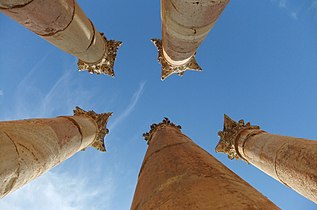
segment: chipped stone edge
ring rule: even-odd
[[[165,79],[173,74],[178,74],[179,76],[183,76],[184,72],[187,70],[202,71],[202,69],[198,64],[194,55],[190,58],[188,62],[182,65],[175,65],[171,64],[164,58],[162,44],[162,40],[160,39],[150,39],[157,48],[158,52],[158,61],[162,66],[162,73],[161,80],[165,80]]]
[[[252,126],[249,122],[245,124],[243,119],[238,121],[240,122],[236,122],[229,117],[225,114],[224,117],[224,126],[223,131],[219,131],[217,135],[221,138],[220,139],[216,147],[215,146],[215,150],[217,153],[221,152],[227,154],[229,159],[242,159],[247,162],[239,153],[236,142],[239,135],[243,130],[252,129],[260,130],[260,127],[256,125]]]
[[[100,151],[105,152],[106,150],[104,140],[105,136],[109,133],[109,131],[106,127],[109,118],[112,114],[112,112],[98,114],[91,110],[90,111],[86,111],[77,106],[76,107],[73,111],[74,112],[74,116],[81,116],[88,117],[92,119],[96,122],[97,126],[97,132],[96,136],[94,140],[91,144],[90,146],[94,147],[95,148]]]
[[[108,41],[105,36],[101,33],[100,33],[102,37],[103,37],[105,42],[105,46],[107,50],[102,59],[95,63],[87,63],[79,59],[77,65],[78,63],[78,70],[81,71],[87,71],[91,74],[106,74],[112,76],[110,77],[114,77],[114,62],[115,62],[118,49],[122,44],[122,42],[120,41],[110,40]]]
[[[166,117],[164,117],[164,119],[159,124],[155,124],[155,123],[150,126],[150,131],[143,134],[143,136],[148,145],[149,145],[150,142],[154,133],[161,127],[165,126],[169,126],[179,129],[177,130],[181,130],[181,126],[179,125],[177,125],[173,123]]]

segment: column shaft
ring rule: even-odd
[[[194,57],[197,49],[206,37],[223,11],[229,0],[209,1],[211,0],[182,1],[174,0],[161,0],[162,35],[162,43],[158,40],[153,40],[156,45],[159,49],[159,61],[161,62],[163,71],[162,74],[162,80],[174,73],[182,75],[184,71],[189,69],[196,70],[201,70]]]
[[[36,119],[0,122],[0,198],[24,185],[75,154],[79,151],[84,149],[93,144],[97,141],[101,141],[100,136],[100,129],[98,126],[104,126],[110,114],[96,115],[103,117],[105,123],[101,124],[94,118],[87,115],[77,115],[75,116],[69,116],[45,119]],[[101,150],[105,148],[96,147]]]
[[[221,139],[215,151],[228,153],[231,159],[236,158],[241,158],[258,168],[280,182],[293,189],[300,194],[317,203],[317,141],[271,134],[261,130],[258,126],[251,126],[248,122],[245,126],[242,120],[238,124],[225,115],[225,126],[224,131],[220,132]],[[229,151],[228,146],[231,148],[231,152]]]
[[[16,0],[16,4],[10,4],[6,1],[0,0],[0,11],[1,11],[41,37],[62,50],[79,58],[79,70],[87,70],[91,73],[105,73],[114,76],[113,67],[117,49],[121,43],[112,40],[108,41],[101,33],[100,34],[90,20],[88,19],[75,0],[34,0],[26,2],[25,0],[20,1]]]
[[[209,154],[198,146],[189,138],[180,132],[180,128],[166,120],[158,125],[153,125],[150,133],[145,135],[149,145],[140,171],[131,209],[133,210],[164,209],[229,209],[278,209],[274,204]]]

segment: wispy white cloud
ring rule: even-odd
[[[277,0],[278,6],[282,8],[286,8],[286,2],[288,1],[284,0]]]
[[[113,120],[110,126],[109,127],[110,130],[114,129],[117,125],[131,113],[134,109],[139,100],[143,93],[145,85],[145,82],[141,82],[138,89],[136,92],[135,91],[131,99],[130,103],[127,107],[123,113]]]
[[[64,171],[70,172],[72,167],[67,169],[59,166],[62,172],[50,171],[13,193],[0,200],[0,209],[21,210],[49,210],[53,209],[68,210],[85,210],[114,209],[112,205],[118,181],[115,177],[111,175],[111,169],[107,168],[107,173],[101,165],[100,159],[96,159],[93,169],[87,170],[87,165],[85,161],[76,159],[79,164],[75,167],[82,169],[80,173],[64,173]],[[43,89],[38,84],[40,79],[37,75],[49,55],[47,54],[42,57],[33,67],[17,86],[13,94],[15,98],[11,108],[6,112],[2,112],[1,120],[21,119],[39,117],[53,117],[60,113],[65,114],[70,113],[74,106],[79,105],[84,108],[89,107],[90,110],[93,101],[100,98],[97,91],[92,87],[83,86],[80,82],[80,77],[74,77],[75,62],[67,67],[55,81],[51,79],[46,81],[51,82],[45,85],[49,89]],[[131,103],[128,108],[122,115],[127,116],[135,107],[143,91],[144,83],[141,83],[138,91],[133,95]],[[120,116],[116,124],[124,118]],[[93,163],[89,163],[89,168]]]
[[[100,158],[91,163],[87,166],[86,162],[82,160],[74,159],[77,160],[76,169],[81,169],[79,173],[70,172],[72,168],[63,168],[63,166],[59,166],[60,171],[52,170],[43,175],[0,200],[0,209],[21,210],[51,210],[55,209],[64,210],[86,210],[112,209],[112,198],[116,190],[116,181],[111,174],[111,170],[108,168],[106,173],[99,170],[98,174],[96,168],[100,168]],[[70,112],[76,105],[80,105],[84,107],[89,107],[94,96],[94,91],[86,87],[84,88],[74,76],[75,63],[64,69],[59,78],[51,84],[51,88],[46,89],[42,89],[37,85],[39,78],[35,76],[48,55],[40,59],[18,85],[14,94],[15,101],[10,109],[10,112],[5,112],[6,116],[0,118],[4,120],[19,119],[39,117],[52,117],[56,116],[56,112],[66,114]],[[88,167],[92,167],[88,171]]]
[[[71,174],[54,172],[49,172],[38,178],[21,189],[3,198],[0,202],[0,209],[21,210],[66,210],[90,210],[111,209],[111,203],[113,191],[115,190],[112,178],[110,177],[98,177],[98,182],[98,183],[91,184],[82,174],[76,176]],[[97,177],[90,176],[90,179]]]
[[[287,6],[287,0],[269,0],[272,2],[276,5],[281,8],[286,8]]]
[[[271,0],[271,2],[272,2],[278,6],[280,8],[286,11],[288,15],[294,19],[297,19],[298,17],[298,12],[297,12],[290,7],[288,0]]]
[[[0,90],[0,96],[3,96],[4,94],[3,90]]]
[[[298,17],[297,18],[297,13],[296,12],[292,12],[291,14],[292,18],[297,19]]]
[[[18,88],[24,87],[25,83],[27,86],[29,82],[33,82],[32,79],[41,66],[43,65],[52,52],[51,51],[47,53],[42,57],[38,60],[37,61],[32,67],[28,73],[20,82],[17,87]]]
[[[42,90],[36,85],[35,76],[38,70],[39,63],[37,63],[18,85],[14,94],[15,101],[13,106],[10,111],[4,116],[1,118],[7,120],[40,117],[53,117],[56,112],[61,113],[70,113],[71,111],[76,105],[87,106],[90,100],[94,96],[93,92],[83,88],[77,80],[73,76],[73,69],[76,68],[74,63],[64,70],[62,74],[52,86],[49,90]],[[40,63],[44,61],[47,56],[45,56],[38,62]]]
[[[315,10],[317,10],[317,0],[312,0],[311,8]]]

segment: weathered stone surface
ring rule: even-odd
[[[165,60],[164,62],[160,61],[163,70],[162,77],[166,78],[167,77],[174,73],[181,75],[187,70],[201,70],[198,64],[193,66],[189,63],[194,63],[192,59],[196,53],[197,49],[211,30],[223,11],[229,0],[220,0],[216,1],[204,0],[189,1],[169,0],[161,0],[162,37],[162,53]],[[169,74],[164,73],[169,69],[174,71]]]
[[[11,184],[11,186],[6,188],[7,190],[0,195],[1,197],[27,183],[40,175],[77,152],[81,144],[81,139],[82,137],[77,127],[69,120],[62,118],[55,119],[44,119],[28,120],[5,122],[0,123],[0,131],[6,134],[7,138],[15,145],[18,156],[8,160],[6,155],[10,155],[10,151],[1,146],[0,161],[1,163],[0,174],[8,170],[12,172],[11,175],[7,174],[2,178],[9,177],[14,177],[14,181],[8,180]],[[9,185],[1,180],[0,183],[0,189],[3,189],[2,184]],[[10,163],[7,168],[3,164],[6,162]],[[0,139],[1,143],[4,140]]]
[[[316,203],[317,203],[317,141],[270,134],[268,132],[250,137],[249,139],[245,139],[243,148],[245,157],[249,162],[271,176],[287,186],[293,189],[302,195]],[[241,134],[245,136],[246,134]],[[248,131],[243,132],[247,133]]]
[[[28,4],[34,0],[0,0],[0,8],[3,9],[7,9],[16,7],[20,7],[25,5]]]
[[[91,146],[95,146],[96,140],[101,141],[100,130],[105,129],[100,126],[105,127],[109,114],[101,114],[100,116],[106,115],[105,123],[98,123],[96,119],[91,116],[69,116],[46,119],[36,119],[0,122],[0,198],[24,185],[47,171],[62,162],[69,158],[79,151]],[[98,149],[104,151],[100,148],[98,143]]]
[[[79,70],[87,70],[91,73],[102,74],[107,74],[111,76],[114,76],[113,68],[118,48],[121,44],[121,42],[111,40],[109,41],[100,33],[97,30],[81,9],[79,5],[73,0],[34,0],[24,4],[21,4],[25,1],[11,1],[7,2],[0,0],[0,5],[6,5],[5,9],[0,7],[0,11],[17,21],[22,25],[40,36],[55,46],[64,51],[71,54],[79,59]],[[18,6],[11,6],[16,4],[14,3],[22,3]]]
[[[208,34],[230,0],[209,1],[211,0],[184,1],[172,0],[161,0],[162,32],[163,48],[170,58],[176,61],[184,60],[194,55],[198,47]]]
[[[160,124],[150,131],[152,131],[150,137],[149,146],[142,164],[134,197],[131,210],[166,209],[232,209],[278,209],[274,204],[209,154],[198,146],[190,139],[182,133],[178,127],[167,124]]]
[[[261,130],[259,126],[251,126],[250,123],[244,124],[243,120],[238,124],[225,115],[225,122],[224,131],[219,132],[221,139],[216,148],[216,152],[224,152],[229,154],[229,158],[231,157],[240,158],[248,162],[282,183],[296,191],[302,195],[316,203],[317,203],[317,141],[271,134]]]
[[[73,13],[72,18],[65,29],[59,31],[49,36],[43,34],[41,37],[62,50],[71,54],[77,57],[79,53],[84,53],[89,47],[93,41],[95,37],[95,30],[94,26],[91,22],[86,16],[78,4],[75,4],[74,15]],[[102,49],[96,53],[97,58],[93,59],[93,61],[100,60],[104,53],[104,46],[105,45],[101,44]],[[92,60],[86,60],[90,62]]]
[[[70,23],[72,21],[75,10],[75,0],[34,0],[29,3],[24,5],[25,6],[14,7],[10,9],[6,9],[0,10],[5,14],[9,16],[30,30],[39,35],[48,36],[56,33],[65,29]]]

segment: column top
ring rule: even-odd
[[[114,64],[116,59],[118,48],[122,45],[121,41],[110,40],[108,41],[106,37],[105,37],[103,33],[100,33],[104,41],[106,52],[101,60],[98,61],[94,63],[88,63],[79,59],[77,65],[78,63],[78,69],[79,71],[83,71],[87,70],[90,74],[106,74],[112,77],[116,76],[115,75],[114,70]]]
[[[200,66],[198,64],[194,55],[187,60],[189,61],[182,65],[174,65],[170,63],[166,60],[164,56],[162,44],[162,40],[160,39],[150,39],[157,48],[158,52],[158,61],[162,66],[162,73],[161,80],[165,80],[168,77],[173,74],[178,74],[179,76],[183,76],[184,72],[187,70],[201,71],[202,70]]]
[[[106,125],[110,116],[112,115],[112,112],[98,114],[91,110],[90,111],[86,111],[77,106],[76,107],[73,111],[74,112],[74,116],[82,116],[90,118],[96,123],[97,127],[97,133],[95,138],[91,145],[93,147],[101,151],[106,151],[104,142],[104,138],[109,132],[109,131],[106,127]]]
[[[143,136],[145,140],[146,142],[147,140],[147,144],[149,144],[153,135],[158,129],[162,127],[167,126],[173,127],[179,130],[181,130],[181,126],[179,125],[177,125],[173,123],[166,117],[164,117],[164,119],[159,124],[155,124],[155,123],[150,126],[150,131],[143,134]]]
[[[249,129],[260,129],[260,127],[256,125],[251,125],[249,121],[246,125],[242,119],[237,122],[236,122],[229,117],[225,114],[224,115],[224,124],[223,131],[219,131],[217,135],[221,138],[220,139],[215,149],[216,153],[221,152],[228,154],[228,159],[232,159],[236,158],[237,159],[241,158],[238,152],[238,149],[236,145],[236,141],[241,131]]]

